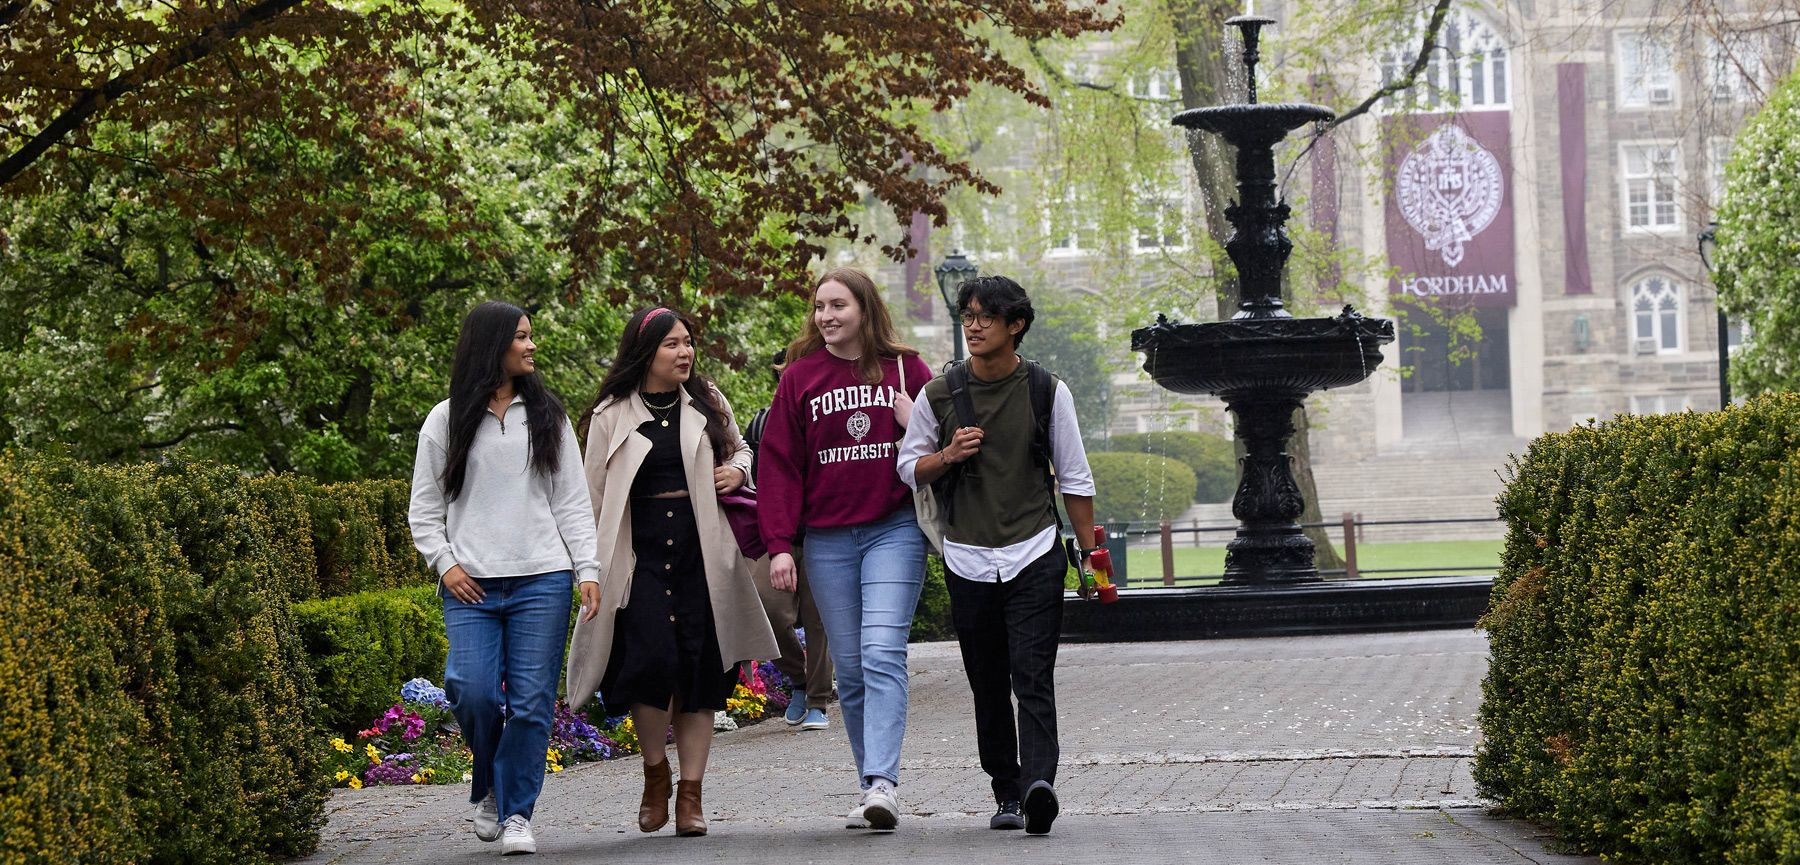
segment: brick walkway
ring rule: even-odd
[[[536,820],[541,862],[648,861],[678,863],[723,861],[909,863],[989,861],[1139,863],[1569,863],[1598,861],[1553,853],[1539,829],[1487,813],[1470,776],[1486,647],[1482,635],[1466,631],[1142,644],[1088,644],[1063,646],[1057,679],[1064,751],[1058,784],[1064,814],[1049,837],[986,830],[993,804],[977,763],[967,691],[954,643],[920,644],[912,650],[912,710],[902,769],[900,830],[884,836],[840,828],[857,794],[841,729],[800,733],[776,720],[717,738],[705,789],[711,835],[697,840],[637,833],[634,820],[641,773],[636,759],[582,765],[548,778]],[[330,822],[318,853],[302,862],[398,865],[488,860],[499,852],[469,833],[465,787],[340,790],[329,804]]]

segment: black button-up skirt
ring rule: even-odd
[[[599,688],[609,714],[622,714],[636,703],[667,710],[675,699],[683,712],[712,712],[723,709],[738,679],[736,667],[721,670],[721,653],[714,625],[698,533],[691,498],[641,498],[631,500],[632,538],[637,561],[626,607],[617,612],[609,665]]]

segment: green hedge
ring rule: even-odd
[[[316,846],[328,784],[321,774],[321,722],[368,712],[377,689],[385,702],[406,677],[441,674],[444,643],[436,605],[428,601],[432,577],[413,550],[406,524],[407,484],[389,481],[328,485],[290,476],[247,478],[234,470],[176,460],[162,465],[91,466],[67,458],[0,452],[0,646],[0,688],[10,695],[0,712],[0,863],[238,863],[302,855]],[[316,649],[330,710],[321,708],[295,602]],[[388,595],[315,600],[401,586],[425,587]]]
[[[1176,519],[1192,505],[1192,493],[1197,483],[1193,471],[1182,463],[1170,458],[1138,453],[1097,452],[1088,455],[1097,492],[1094,503],[1096,519],[1102,523],[1135,522],[1158,522]]]
[[[1621,861],[1669,863],[1800,863],[1800,629],[1800,396],[1765,397],[1726,412],[1624,419],[1539,438],[1516,464],[1499,505],[1509,527],[1501,571],[1486,620],[1492,655],[1480,716],[1483,737],[1475,775],[1484,792],[1518,814],[1553,821],[1577,848]]]
[[[909,640],[915,642],[955,639],[953,623],[951,619],[950,601],[945,579],[945,567],[941,558],[934,552],[927,555],[927,568],[915,614]]]
[[[195,465],[92,467],[61,459],[25,459],[6,453],[0,460],[7,493],[0,523],[8,526],[6,612],[0,639],[0,687],[10,694],[0,756],[0,857],[9,862],[242,862],[302,854],[315,847],[327,788],[320,774],[312,680],[285,594],[293,562],[266,504],[235,471]]]
[[[1196,432],[1175,430],[1151,433],[1114,434],[1108,441],[1108,451],[1131,452],[1167,457],[1181,462],[1194,472],[1196,480],[1192,501],[1204,503],[1223,502],[1231,499],[1236,490],[1238,466],[1234,443],[1228,438]]]
[[[294,606],[294,614],[308,654],[319,694],[321,724],[344,733],[365,725],[394,703],[399,685],[417,676],[441,681],[448,649],[441,604],[432,585],[377,591],[303,602]]]

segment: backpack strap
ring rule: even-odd
[[[743,436],[745,442],[752,452],[752,461],[751,478],[755,477],[756,462],[759,458],[760,446],[769,413],[771,407],[765,407],[758,410],[745,430]]]
[[[953,362],[946,367],[943,376],[951,398],[953,409],[957,417],[957,426],[976,426],[972,399],[968,392],[968,374],[966,362]],[[963,466],[959,463],[952,466],[933,486],[942,507],[946,526],[955,523],[955,494],[961,475]]]
[[[1043,476],[1060,536],[1064,524],[1055,500],[1056,488],[1053,460],[1053,441],[1050,434],[1052,413],[1054,406],[1055,381],[1052,375],[1035,361],[1024,360],[1028,373],[1028,390],[1034,418],[1034,432],[1032,446],[1033,462],[1043,470]]]

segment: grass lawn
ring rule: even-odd
[[[1396,577],[1491,573],[1496,572],[1504,542],[1499,539],[1411,542],[1405,543],[1357,544],[1357,564],[1365,577]],[[1185,585],[1204,585],[1214,582],[1224,572],[1224,547],[1188,548],[1177,546],[1174,550],[1174,572],[1179,583]],[[1161,552],[1153,546],[1129,550],[1128,577],[1133,585],[1161,584]],[[1373,574],[1369,570],[1408,569]]]

